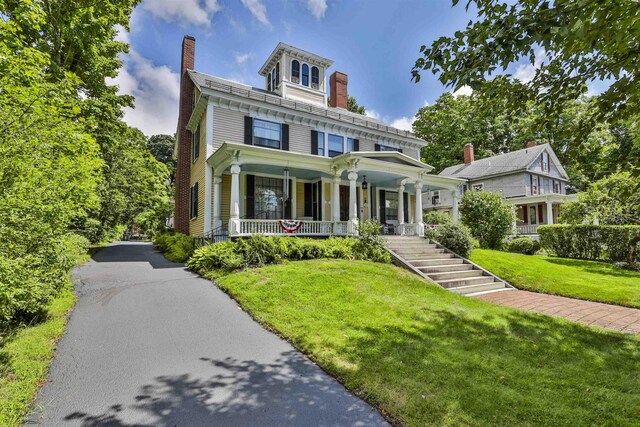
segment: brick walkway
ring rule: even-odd
[[[640,309],[636,309],[601,303],[519,290],[496,292],[478,296],[477,298],[486,301],[513,307],[532,312],[541,313],[570,320],[589,325],[632,334],[640,334]]]

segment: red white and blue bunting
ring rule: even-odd
[[[299,220],[280,220],[279,222],[281,227],[284,232],[291,234],[297,232],[303,224],[303,222]]]

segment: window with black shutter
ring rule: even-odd
[[[197,182],[191,187],[190,202],[190,218],[193,219],[197,218],[198,214],[198,184]]]

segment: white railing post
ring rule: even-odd
[[[404,214],[404,193],[405,187],[402,182],[398,187],[398,222],[399,226],[398,228],[399,232],[398,234],[402,235],[405,233],[403,232],[404,228],[403,226],[405,221]]]
[[[241,228],[239,208],[240,190],[239,176],[241,169],[238,163],[232,165],[230,169],[231,175],[230,211],[229,232],[229,236],[235,236],[241,233]]]
[[[419,180],[415,182],[416,195],[415,193],[415,229],[414,231],[416,236],[424,236],[424,226],[422,210],[422,194],[423,182]]]
[[[349,211],[348,234],[353,235],[358,235],[357,203],[356,192],[356,182],[358,175],[356,171],[352,171],[348,173],[349,185]]]

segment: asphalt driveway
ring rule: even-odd
[[[28,424],[102,426],[317,426],[386,425],[381,416],[280,338],[264,329],[239,308],[233,300],[209,282],[186,270],[182,265],[169,262],[147,243],[121,242],[109,246],[97,253],[92,261],[74,270],[78,300],[46,382],[40,391]]]

